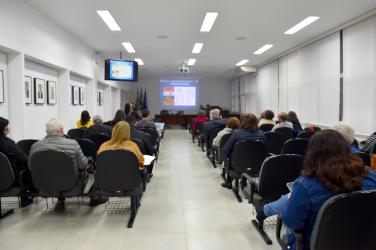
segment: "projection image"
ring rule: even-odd
[[[160,80],[160,108],[170,110],[183,110],[196,109],[198,105],[199,95],[199,80]]]

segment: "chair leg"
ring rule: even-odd
[[[223,166],[221,176],[224,181],[226,182],[226,170]]]
[[[239,180],[240,179],[236,178],[235,179],[234,189],[233,187],[232,190],[234,194],[238,201],[238,202],[242,202],[242,198],[240,197],[239,190]]]
[[[252,220],[252,223],[255,228],[260,235],[263,239],[266,244],[268,245],[272,245],[272,241],[264,230],[264,226],[262,221],[262,223],[260,223],[256,220]]]
[[[139,201],[138,200],[137,196],[131,196],[131,212],[127,227],[130,228],[134,227],[133,226],[134,221],[136,217],[139,205],[138,204]]]
[[[0,219],[1,219],[9,215],[14,212],[14,209],[12,209],[2,210],[1,203],[1,197],[0,199]]]

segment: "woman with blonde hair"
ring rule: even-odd
[[[140,169],[144,169],[144,159],[143,155],[138,147],[136,143],[132,142],[130,139],[130,127],[128,123],[124,121],[119,121],[113,128],[111,140],[110,140],[106,142],[101,145],[98,151],[98,155],[99,154],[104,151],[111,150],[126,150],[130,151],[136,155],[138,163]]]

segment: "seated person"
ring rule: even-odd
[[[136,122],[140,121],[141,119],[141,118],[138,112],[137,111],[133,111],[129,114],[136,118]]]
[[[156,151],[146,133],[136,128],[136,118],[132,115],[130,115],[125,117],[125,121],[130,125],[130,135],[131,139],[137,139],[141,140],[144,144],[147,152],[147,155],[154,155]]]
[[[136,143],[135,143],[130,140],[130,127],[128,123],[124,121],[119,121],[113,128],[111,140],[106,142],[101,145],[98,151],[98,156],[101,152],[109,150],[117,150],[119,149],[131,151],[133,153],[134,153],[137,158],[139,168],[142,170],[144,169],[144,159],[143,155],[138,147]]]
[[[150,128],[158,132],[158,131],[155,124],[150,120],[152,120],[152,116],[150,114],[149,110],[145,109],[143,110],[142,111],[142,121],[141,119],[138,123],[137,121],[137,127],[140,128]]]
[[[370,136],[361,144],[360,149],[363,153],[364,152],[368,154],[371,154],[372,152],[376,147],[376,132]]]
[[[287,121],[287,113],[285,112],[281,112],[277,115],[278,121],[278,123],[273,127],[272,131],[275,131],[276,129],[286,127],[291,129],[292,131],[293,129],[293,124],[291,122]]]
[[[351,148],[352,153],[356,153],[361,151],[356,147],[353,145],[352,145],[355,139],[354,136],[354,129],[352,128],[348,125],[342,122],[338,122],[337,124],[333,125],[331,129],[335,130],[338,132],[348,141]]]
[[[76,122],[76,127],[79,128],[87,128],[93,125],[93,124],[90,120],[91,117],[90,116],[89,112],[85,110],[86,111],[82,111],[81,115],[81,119]]]
[[[224,135],[233,133],[233,131],[234,131],[240,127],[240,122],[238,118],[236,117],[232,117],[228,119],[227,122],[226,128],[225,128],[219,132],[215,138],[213,140],[213,147],[215,147],[219,148],[221,139]]]
[[[274,116],[274,112],[270,110],[264,110],[266,111],[262,112],[261,119],[258,124],[259,128],[261,125],[268,124],[275,125],[275,121],[273,120]]]
[[[258,122],[256,116],[250,113],[244,115],[241,120],[240,128],[233,132],[231,136],[225,145],[220,153],[222,159],[225,159],[227,157],[231,158],[231,157],[235,144],[240,141],[259,140],[266,144],[267,140],[263,132],[264,131],[259,130],[258,126]],[[231,188],[232,179],[229,176],[226,182],[221,185],[226,188]],[[229,164],[228,162],[224,164]]]
[[[63,125],[61,121],[55,118],[53,118],[47,122],[46,127],[46,137],[39,141],[33,144],[30,150],[29,162],[30,162],[31,156],[37,152],[49,150],[63,151],[72,159],[74,167],[76,168],[80,176],[82,181],[85,182],[88,177],[88,173],[87,170],[89,166],[86,158],[83,154],[79,145],[76,140],[68,139],[64,137],[64,129]],[[99,195],[95,195],[91,197],[90,206],[95,206],[106,202],[109,199],[102,199]],[[57,206],[57,209],[64,209],[64,199],[59,199]],[[96,190],[95,185],[93,185],[92,190]]]
[[[112,127],[104,124],[102,118],[98,115],[97,115],[93,117],[93,123],[94,125],[87,128],[85,136],[85,138],[90,138],[92,135],[97,134],[103,133],[111,137],[112,131]]]
[[[124,121],[125,119],[125,114],[123,110],[119,109],[115,114],[115,115],[112,121],[106,122],[105,125],[109,125],[109,126],[113,127],[120,121]]]
[[[221,118],[219,109],[211,109],[209,117],[210,117],[210,121],[205,122],[205,124],[203,127],[203,134],[204,140],[208,140],[210,135],[210,132],[212,129],[224,127],[226,126],[227,119]]]
[[[13,186],[18,187],[23,187],[21,191],[22,191],[21,196],[21,206],[25,207],[32,203],[33,203],[33,199],[27,194],[34,191],[34,187],[31,179],[31,175],[28,169],[27,161],[27,157],[17,146],[13,140],[8,137],[9,131],[10,131],[9,126],[9,122],[7,119],[0,117],[0,152],[6,155],[12,167],[15,177],[15,181]]]
[[[302,176],[295,180],[293,185],[291,194],[282,196],[279,200],[267,204],[263,207],[259,208],[256,207],[257,214],[256,218],[262,223],[266,217],[281,213],[283,222],[288,228],[289,233],[288,237],[290,249],[296,249],[295,240],[294,236],[290,231],[300,230],[304,229],[305,233],[304,238],[304,249],[309,249],[309,242],[318,212],[323,203],[329,198],[340,193],[346,193],[361,190],[372,190],[376,189],[376,173],[364,165],[361,159],[352,154],[349,145],[349,141],[336,131],[329,129],[317,133],[312,137],[306,155]]]
[[[296,113],[293,111],[289,111],[287,115],[287,121],[292,123],[293,125],[293,132],[294,136],[296,136],[301,132],[303,131],[302,127]]]
[[[200,110],[198,113],[197,118],[196,116],[193,120],[192,130],[195,131],[197,130],[199,123],[204,122],[205,122],[209,119],[206,115],[206,111],[204,110]]]

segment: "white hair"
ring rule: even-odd
[[[332,129],[340,133],[349,143],[350,144],[352,144],[354,140],[354,129],[350,126],[348,124],[341,122],[339,122],[332,126]]]
[[[63,125],[61,121],[59,119],[55,118],[51,119],[46,123],[46,131],[48,135],[56,134],[60,134],[62,129],[63,129]]]
[[[101,117],[102,116],[96,115],[93,117],[93,123],[96,124],[102,123],[103,121]]]
[[[212,109],[210,112],[210,120],[212,120],[219,119],[220,117],[220,110],[218,109]]]

